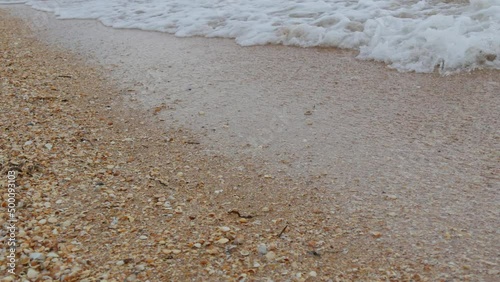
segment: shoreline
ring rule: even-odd
[[[108,234],[103,239],[122,233],[131,245],[114,245],[122,256],[131,249],[133,253],[139,251],[134,244],[151,249],[160,249],[160,254],[168,259],[161,263],[154,259],[144,258],[133,266],[126,263],[124,267],[129,267],[124,278],[119,266],[110,264],[121,260],[107,255],[101,259],[104,267],[108,261],[109,281],[116,277],[122,280],[136,274],[136,279],[143,280],[147,271],[135,270],[137,266],[145,263],[151,274],[160,275],[153,270],[170,269],[164,276],[150,276],[157,279],[190,276],[196,279],[190,267],[210,276],[210,267],[214,271],[210,279],[222,278],[220,271],[229,273],[228,279],[236,279],[244,273],[253,279],[268,277],[284,277],[297,280],[326,281],[337,276],[340,281],[351,281],[353,279],[387,279],[388,275],[379,268],[397,273],[400,280],[417,277],[433,279],[446,277],[475,280],[476,277],[487,281],[494,278],[498,259],[488,252],[487,244],[498,245],[498,238],[488,237],[488,232],[494,232],[495,224],[488,227],[484,220],[474,220],[478,216],[467,213],[463,223],[457,213],[462,210],[456,208],[467,201],[469,205],[462,208],[473,208],[484,217],[494,220],[497,194],[494,186],[482,187],[491,176],[490,185],[495,183],[489,170],[480,171],[484,176],[473,181],[479,181],[477,184],[466,180],[467,175],[454,177],[444,182],[446,185],[442,189],[455,189],[455,191],[428,190],[434,179],[427,183],[424,178],[422,184],[429,187],[420,191],[420,196],[410,190],[417,187],[412,182],[403,190],[384,186],[384,191],[379,190],[386,183],[392,184],[391,179],[370,182],[362,177],[378,177],[372,174],[359,174],[360,170],[352,166],[355,162],[342,162],[334,168],[341,168],[339,174],[332,177],[320,174],[295,174],[282,168],[290,165],[278,166],[267,158],[280,151],[274,151],[271,143],[271,150],[259,151],[259,146],[274,142],[282,144],[280,141],[290,135],[284,134],[267,141],[258,140],[251,144],[250,152],[235,154],[239,148],[229,141],[231,134],[252,134],[244,131],[211,135],[204,131],[196,131],[192,124],[206,124],[210,128],[217,123],[217,131],[231,130],[231,126],[238,123],[235,113],[227,110],[222,111],[227,116],[207,122],[199,119],[216,112],[216,108],[199,107],[204,104],[194,104],[191,111],[185,109],[191,104],[189,99],[200,98],[196,94],[194,98],[186,98],[185,94],[173,94],[171,100],[181,97],[189,101],[162,105],[161,96],[150,97],[151,92],[140,93],[137,88],[130,92],[128,87],[137,83],[131,80],[117,90],[118,80],[110,83],[116,87],[108,93],[100,90],[101,95],[88,95],[78,99],[82,104],[73,104],[71,110],[64,112],[71,115],[72,111],[79,112],[75,105],[83,105],[92,114],[92,108],[97,118],[88,119],[89,124],[84,125],[98,130],[89,134],[95,137],[83,138],[97,145],[101,154],[111,152],[103,163],[97,162],[93,178],[82,177],[95,190],[112,199],[114,194],[118,203],[127,203],[128,196],[132,191],[134,200],[137,201],[137,212],[145,210],[138,207],[145,204],[150,222],[162,217],[167,209],[155,210],[156,204],[147,201],[172,202],[172,219],[161,222],[174,227],[175,232],[159,229],[158,223],[144,222],[142,228],[149,231],[148,238],[154,238],[152,242],[136,238],[144,235],[139,230],[120,231],[109,226],[114,221],[107,218],[97,229]],[[349,106],[349,110],[340,114],[348,126],[339,128],[347,135],[357,122],[364,122],[360,115],[370,103],[363,103],[363,96],[350,96],[351,91],[336,97],[339,103],[329,104],[326,99],[312,104],[318,108],[290,108],[301,113],[290,118],[289,112],[281,112],[288,116],[287,126],[291,128],[308,128],[307,118],[320,116],[312,122],[321,124],[330,120],[328,115],[321,115],[322,105],[335,106],[341,112],[342,106]],[[84,82],[77,88],[71,85],[66,86],[70,92],[80,89],[85,92],[85,82],[97,80],[107,85],[106,81],[124,74],[127,63],[116,67],[111,77],[105,73],[113,59],[103,62],[105,66],[86,67],[79,58],[72,68],[84,69],[88,74],[76,76]],[[467,140],[462,140],[466,146],[453,147],[450,151],[445,145],[438,147],[447,153],[456,153],[445,157],[462,163],[452,166],[450,175],[439,166],[430,169],[437,169],[444,178],[453,175],[453,170],[465,168],[462,162],[468,158],[460,150],[468,146]],[[499,99],[492,94],[498,85],[488,84],[488,80],[480,81],[477,86],[468,82],[450,89],[469,88],[483,91],[484,95],[493,98],[493,105]],[[204,71],[193,67],[192,62],[185,65],[187,74],[179,66],[172,65],[173,71],[202,80]],[[124,215],[123,206],[114,207],[107,214],[111,218],[128,221],[126,224],[134,226],[129,214]],[[347,81],[351,81],[337,91],[342,92],[360,82],[364,73],[350,73]],[[190,44],[203,44],[192,52],[211,50],[219,43],[205,43],[200,39],[189,39]],[[402,98],[404,93],[392,90],[390,97],[379,93],[375,96],[390,101],[409,101]],[[238,267],[233,269],[218,265],[229,252]],[[242,94],[234,98],[222,95],[222,97],[215,97],[218,104],[221,100],[229,100],[233,105],[241,101]],[[258,244],[265,244],[275,257],[258,254]],[[432,248],[424,244],[429,238],[436,240],[435,246],[443,251],[434,254],[430,251]],[[129,185],[127,179],[114,174],[117,172],[127,174],[134,179],[126,190],[119,190],[120,185]],[[198,89],[194,83],[190,90],[182,88],[190,86],[179,83],[171,87],[173,90],[184,90],[182,93]],[[458,267],[449,269],[449,261],[458,260],[459,255],[474,256],[457,263]],[[480,125],[486,124],[495,127],[496,122],[489,111]],[[87,195],[89,206],[99,208],[97,195]],[[57,62],[57,53],[65,54],[68,61],[76,60],[72,55],[66,55],[66,51],[48,51]],[[478,150],[489,149],[480,154],[493,154],[496,148],[487,146],[492,143],[485,143]],[[78,200],[83,187],[72,187],[72,199]],[[146,87],[165,78],[159,75],[143,82]],[[238,210],[242,214],[258,215],[252,219],[240,218],[230,210]],[[462,121],[451,114],[451,122],[444,124],[453,126],[463,125]],[[103,253],[92,253],[90,245],[99,243],[96,238],[84,244],[94,257]],[[425,210],[439,204],[450,204],[451,201],[457,201],[456,206]],[[447,102],[456,101],[456,106],[464,106],[460,97],[454,98],[450,92]],[[222,141],[221,146],[234,146],[226,152],[209,142]],[[483,189],[479,199],[470,200],[475,188]],[[494,159],[479,158],[479,165],[482,166],[494,163]],[[472,100],[478,107],[467,109],[469,114],[482,106],[480,103],[484,99]],[[437,139],[424,135],[423,140],[430,144],[431,149]],[[68,203],[66,208],[76,214],[80,206]],[[426,175],[432,177],[432,170],[414,174],[413,179]],[[431,81],[430,85],[420,86],[425,88],[439,87],[439,80]],[[413,116],[417,126],[431,125]],[[97,185],[103,177],[115,185]],[[107,158],[115,160],[118,157],[118,166],[106,163]],[[463,230],[473,220],[476,225],[473,230]],[[99,217],[99,213],[90,210],[86,217]],[[165,129],[165,122],[171,122],[170,126],[179,130],[173,131]],[[165,160],[164,155],[173,154],[177,161]],[[258,74],[254,77],[260,82],[271,83]],[[286,226],[284,239],[275,236]],[[236,121],[225,125],[225,117],[236,118]],[[412,76],[407,74],[390,73],[405,79]],[[203,236],[189,236],[193,228]],[[26,31],[22,40],[34,40]],[[292,95],[292,100],[302,101],[301,95]],[[269,126],[270,132],[275,131],[283,126]],[[435,222],[422,220],[422,216],[430,216]],[[278,94],[277,103],[295,103],[282,100]],[[431,102],[440,102],[439,98],[430,95]],[[448,222],[450,226],[436,228],[436,225]],[[409,244],[416,244],[411,249],[399,248]],[[259,96],[265,105],[269,97]],[[369,129],[370,122],[357,129]],[[361,155],[354,161],[359,161],[370,155]],[[136,174],[145,176],[139,181],[133,175]],[[130,73],[123,78],[129,79],[137,74]],[[413,125],[403,118],[395,121],[407,122],[405,125]],[[57,207],[55,197],[48,202]],[[49,20],[40,27],[55,24]],[[415,106],[421,99],[409,100]],[[405,131],[392,130],[392,134],[405,133]],[[77,234],[69,231],[63,236],[73,236]],[[242,235],[244,243],[239,244],[238,235]],[[421,164],[417,158],[410,158],[417,165]],[[61,61],[52,65],[55,68],[61,67]],[[41,56],[35,49],[27,49],[35,53],[35,56]],[[302,169],[300,161],[295,165],[298,170]],[[31,67],[34,71],[41,67],[34,64]],[[376,150],[382,147],[359,147]],[[386,261],[375,261],[382,255]],[[350,58],[342,58],[345,62],[352,63]],[[296,151],[306,147],[290,147]],[[69,154],[64,160],[73,162]],[[358,139],[356,134],[363,131],[354,131],[354,139]],[[295,119],[300,119],[297,127],[294,126]],[[101,135],[116,134],[103,139]],[[284,122],[278,116],[274,122]],[[486,136],[485,142],[496,136]],[[348,175],[349,169],[354,169],[354,174]],[[156,191],[166,191],[158,197]],[[193,118],[192,122],[186,122],[186,117]],[[366,190],[367,185],[374,185],[374,188]],[[222,85],[231,89],[232,83]],[[477,175],[473,168],[469,175]],[[156,89],[159,93],[168,88]],[[404,151],[394,151],[404,156]],[[427,153],[417,157],[427,158]],[[181,58],[196,57],[192,54]],[[277,74],[271,69],[266,73]],[[227,225],[231,231],[223,231]],[[168,175],[165,180],[158,176]],[[306,74],[298,71],[299,77]],[[128,158],[139,159],[128,162]],[[493,264],[482,264],[481,260]],[[274,82],[284,81],[274,78]],[[268,108],[260,110],[264,114]],[[105,133],[113,128],[113,133]],[[388,172],[396,172],[389,167]],[[491,198],[484,203],[483,198]],[[312,115],[304,114],[311,110]],[[245,262],[240,266],[237,261]],[[184,39],[175,39],[177,43]],[[436,107],[436,112],[443,107]],[[83,116],[76,117],[82,121]],[[312,72],[321,75],[320,71]],[[57,37],[49,37],[49,41]],[[83,254],[88,260],[90,256]],[[433,106],[428,102],[424,105]],[[171,195],[175,200],[168,199]],[[434,256],[429,260],[425,257]],[[34,186],[28,189],[38,189]],[[179,213],[175,211],[180,206]],[[196,227],[188,222],[194,222]]]

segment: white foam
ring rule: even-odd
[[[238,44],[245,46],[254,45],[279,44],[305,47],[326,46],[355,49],[359,51],[359,58],[381,61],[401,71],[432,72],[436,69],[445,74],[457,71],[484,68],[500,69],[500,0],[441,1],[391,0],[362,0],[356,1],[320,0],[163,0],[35,0],[24,2],[36,9],[54,12],[60,19],[97,19],[106,25],[117,28],[134,28],[173,33],[177,36],[197,36],[234,38]],[[2,2],[19,2],[15,0]]]

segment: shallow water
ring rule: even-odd
[[[463,70],[482,68],[500,69],[500,0],[443,1],[369,0],[350,1],[334,0],[224,0],[134,0],[36,0],[32,1],[0,0],[0,3],[26,3],[36,9],[53,12],[61,19],[97,19],[106,25],[116,28],[133,28],[172,33],[178,36],[198,36],[234,38],[238,44],[245,46],[255,45],[278,44],[311,47],[317,46],[346,48],[359,50],[358,58],[382,61],[401,71],[432,72],[437,70],[445,74]]]

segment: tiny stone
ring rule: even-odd
[[[226,238],[222,238],[218,240],[217,243],[221,244],[225,244],[225,243],[229,242],[229,239]]]
[[[267,253],[267,248],[265,244],[260,244],[257,248],[258,253],[262,255],[268,254]]]
[[[271,251],[269,252],[265,255],[265,256],[268,261],[271,261],[275,259],[276,258],[276,254],[272,251]]]
[[[43,219],[38,222],[38,223],[42,225],[46,224],[47,222],[47,220],[45,219]]]
[[[53,145],[49,143],[45,144],[45,147],[49,150],[51,150],[53,147]]]
[[[242,234],[238,234],[234,240],[234,243],[238,245],[242,245],[244,243],[244,239],[245,239],[243,235]]]
[[[227,232],[230,231],[230,228],[228,227],[224,226],[219,229],[223,232]]]
[[[142,240],[146,240],[148,237],[144,235],[140,235],[142,236],[138,237]]]
[[[63,202],[60,198],[60,200],[58,200],[57,199],[56,204],[61,204]]]
[[[31,268],[29,270],[28,268],[27,277],[30,279],[34,279],[38,277],[39,276],[39,272]]]
[[[116,265],[119,266],[124,265],[126,263],[122,260],[118,261],[117,260]]]
[[[497,55],[495,54],[486,54],[485,56],[486,60],[490,61],[490,62],[495,60],[497,57]]]
[[[395,200],[399,198],[395,195],[388,195],[385,197],[389,200]]]
[[[131,274],[131,275],[127,277],[126,281],[131,282],[133,282],[137,280],[136,276],[135,274]]]
[[[310,273],[309,271],[309,276],[312,277],[317,277],[317,273],[315,271],[311,271]]]
[[[270,244],[269,245],[268,250],[276,250],[277,248],[277,244],[276,243],[272,243]]]
[[[263,210],[261,211],[265,212],[269,212],[270,211],[269,207],[265,207],[261,209]]]
[[[195,242],[194,247],[199,248],[201,248],[201,244],[200,243],[196,243]]]
[[[48,220],[49,223],[55,223],[59,220],[58,219],[54,217],[50,217]]]
[[[216,248],[211,248],[213,249],[208,249],[207,252],[209,254],[214,255],[219,253],[219,250]]]
[[[41,253],[31,253],[30,255],[29,253],[29,258],[33,260],[41,260],[41,261],[45,260],[45,256]]]

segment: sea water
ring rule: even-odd
[[[358,58],[381,61],[401,71],[429,72],[438,71],[444,74],[481,68],[500,69],[500,0],[326,0],[36,0],[30,1],[0,0],[0,3],[25,3],[36,9],[52,12],[60,19],[96,19],[108,26],[116,28],[132,28],[172,33],[179,37],[196,36],[233,38],[242,46],[277,44],[305,47],[333,47],[359,50]]]

